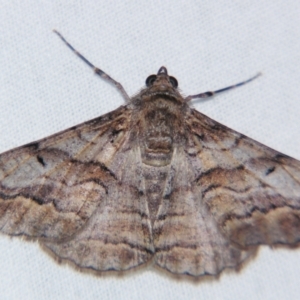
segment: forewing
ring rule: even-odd
[[[139,203],[133,175],[136,171],[135,167],[127,169],[129,162],[136,166],[135,159],[134,146],[130,141],[130,132],[131,110],[130,106],[124,106],[108,114],[37,142],[9,151],[0,155],[0,229],[3,233],[15,236],[19,235],[37,239],[60,258],[71,260],[76,266],[98,270],[125,270],[131,268],[147,261],[150,246],[149,228],[143,224],[141,215],[144,209],[144,203]],[[124,177],[130,178],[125,182]]]
[[[187,127],[190,132],[188,153],[197,177],[194,184],[201,189],[201,195],[208,208],[208,212],[213,216],[218,225],[219,230],[231,241],[242,247],[264,244],[270,245],[277,244],[286,244],[292,246],[296,245],[300,240],[300,162],[265,146],[216,122],[192,109],[191,114],[187,121]]]

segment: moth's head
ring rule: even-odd
[[[141,91],[140,96],[145,97],[162,96],[166,96],[174,98],[182,102],[181,100],[183,99],[178,89],[178,83],[175,77],[169,76],[166,67],[162,66],[158,71],[159,72],[155,75],[150,75],[146,80],[146,88]]]
[[[167,71],[166,67],[162,66],[158,71],[157,75],[150,75],[146,80],[146,86],[149,88],[157,89],[159,91],[163,91],[167,90],[171,88],[173,89],[177,89],[178,85],[177,79],[173,77],[168,75],[168,71]]]

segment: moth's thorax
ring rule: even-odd
[[[146,101],[142,101],[142,110],[140,111],[138,140],[141,151],[142,162],[148,165],[155,166],[164,166],[170,164],[175,147],[181,135],[180,132],[183,126],[181,126],[184,114],[183,112],[186,105],[183,104],[175,98],[164,94],[157,94],[149,97]]]

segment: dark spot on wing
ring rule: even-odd
[[[275,168],[276,167],[271,167],[267,169],[265,173],[266,177],[267,176],[273,172],[274,172]]]
[[[46,164],[43,158],[44,157],[42,157],[38,155],[37,158],[38,161],[41,165],[46,166]]]

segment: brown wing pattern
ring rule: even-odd
[[[0,154],[0,231],[11,236],[24,236],[37,240],[56,257],[71,262],[80,269],[91,269],[99,272],[111,270],[127,270],[143,264],[153,259],[155,265],[176,274],[187,274],[195,276],[219,274],[224,268],[234,268],[254,254],[259,244],[274,245],[283,244],[293,247],[300,242],[300,162],[275,151],[216,122],[189,107],[176,88],[176,83],[168,77],[166,68],[162,67],[155,78],[151,75],[146,87],[126,105],[108,114],[37,142]]]
[[[242,247],[253,246],[264,244],[270,245],[279,244],[296,245],[300,240],[300,162],[294,159],[269,148],[216,122],[192,109],[190,118],[188,122],[188,127],[191,132],[189,156],[197,176],[194,184],[201,189],[201,197],[218,225],[219,230],[231,241]]]
[[[138,192],[132,174],[137,171],[128,164],[136,166],[136,156],[134,150],[127,152],[131,148],[135,149],[129,140],[130,134],[129,125],[131,118],[131,110],[128,105],[101,117],[77,126],[37,142],[3,153],[0,157],[0,231],[13,236],[17,235],[37,239],[47,248],[59,257],[71,261],[79,267],[89,268],[97,270],[126,270],[141,264],[147,261],[151,252],[149,229],[148,224],[143,221],[143,217],[146,213],[145,203],[134,199],[138,198]]]
[[[160,267],[168,270],[173,273],[197,276],[208,274],[217,275],[225,268],[234,268],[256,252],[257,246],[261,244],[271,245],[284,244],[291,246],[297,245],[300,240],[300,162],[294,159],[275,151],[216,122],[195,110],[191,109],[186,118],[186,129],[187,145],[175,153],[170,168],[174,174],[172,181],[172,193],[165,198],[160,208],[154,228],[154,240],[156,252],[156,264]]]
[[[207,205],[202,197],[202,188],[196,180],[198,171],[184,148],[178,149],[173,158],[173,162],[174,176],[172,184],[173,187],[170,196],[165,198],[160,208],[156,222],[154,226],[154,240],[156,253],[155,260],[158,266],[175,274],[186,274],[194,276],[209,275],[216,275],[221,272],[224,268],[233,268],[243,261],[253,253],[255,249],[244,250],[239,248],[232,244],[228,238],[222,233]]]

